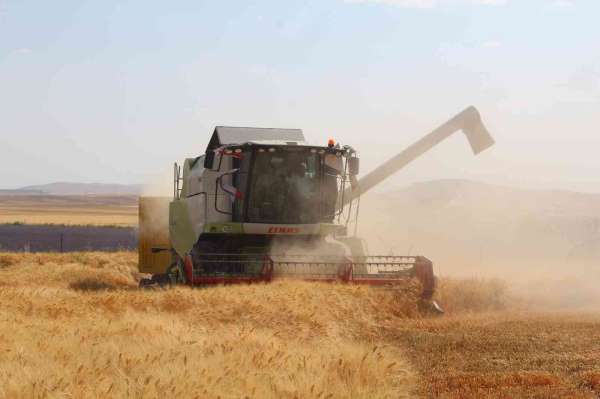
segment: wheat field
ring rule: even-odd
[[[408,301],[397,309],[393,295],[360,287],[333,285],[324,286],[298,282],[281,282],[273,284],[202,289],[138,290],[135,282],[137,257],[132,253],[98,254],[1,254],[0,320],[0,398],[196,397],[201,398],[341,398],[407,397],[412,386],[413,375],[399,349],[385,344],[378,335],[376,326],[390,318],[406,317],[417,310]]]
[[[282,281],[264,285],[148,290],[137,289],[137,254],[129,252],[113,253],[30,254],[0,253],[0,398],[145,398],[168,397],[195,398],[380,398],[422,397],[457,398],[596,398],[600,393],[600,314],[533,312],[521,307],[503,281],[441,279],[437,296],[448,313],[440,318],[417,313],[417,287],[411,284],[389,291],[358,286]]]

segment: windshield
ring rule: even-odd
[[[254,153],[255,158],[250,178],[250,197],[248,203],[248,221],[258,223],[317,223],[320,217],[321,197],[320,183],[321,171],[321,156],[313,150],[307,148],[289,147],[281,147],[268,150],[261,148]]]

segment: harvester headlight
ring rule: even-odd
[[[239,154],[240,153],[242,152],[242,149],[238,149],[240,148],[236,149],[235,148],[234,152]]]
[[[224,153],[227,154],[232,154],[232,150],[225,150]]]
[[[314,148],[313,148],[311,149],[310,150],[311,153],[315,153],[318,151]]]
[[[265,153],[265,149],[261,148],[259,148],[258,151],[259,152],[263,153],[264,151]]]
[[[276,151],[276,149],[274,148],[269,148],[268,151],[271,152],[271,153]]]
[[[317,152],[322,155],[323,154],[325,153],[325,150],[322,149]]]

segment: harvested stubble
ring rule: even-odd
[[[137,196],[62,196],[43,195],[25,196],[0,196],[0,223],[53,224],[78,225],[113,226],[136,226],[138,221]]]
[[[599,314],[550,311],[531,311],[523,304],[531,301],[524,292],[509,294],[509,285],[499,280],[465,279],[442,279],[438,285],[437,297],[447,310],[447,314],[440,318],[409,319],[389,332],[389,342],[404,348],[414,368],[421,372],[420,392],[424,397],[447,398],[598,398],[600,394],[600,318]]]
[[[267,285],[238,286],[203,289],[138,290],[135,286],[137,256],[131,253],[101,254],[1,254],[0,261],[2,287],[0,291],[0,398],[54,397],[59,398],[135,397],[330,398],[337,397],[370,398],[407,396],[412,385],[412,376],[399,349],[385,344],[379,335],[378,325],[394,323],[417,312],[412,291],[388,292],[361,287],[283,281]]]
[[[497,312],[450,315],[436,319],[410,320],[391,334],[395,335],[397,344],[407,349],[411,363],[416,369],[422,371],[421,391],[425,397],[448,398],[599,398],[600,391],[600,316],[591,314],[532,313],[520,311]]]

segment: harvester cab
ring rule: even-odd
[[[432,263],[423,256],[374,256],[366,253],[364,243],[356,236],[361,195],[456,131],[463,130],[476,153],[492,145],[493,140],[483,125],[478,112],[471,106],[363,178],[359,180],[359,156],[353,148],[330,140],[325,146],[308,145],[300,129],[277,129],[216,126],[204,154],[174,166],[173,199],[140,198],[140,271],[152,274],[152,278],[142,280],[141,285],[172,283],[198,285],[269,281],[274,278],[282,277],[321,281],[338,281],[357,284],[389,285],[414,277],[421,282],[423,300],[431,303],[435,282]]]

